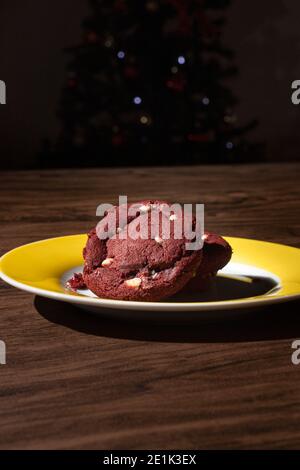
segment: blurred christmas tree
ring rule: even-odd
[[[232,65],[233,53],[222,44],[221,32],[225,22],[222,12],[229,6],[230,0],[90,0],[91,16],[83,21],[83,43],[67,50],[71,58],[68,65],[66,85],[63,90],[59,113],[63,126],[52,158],[67,166],[86,166],[162,164],[166,165],[192,163],[240,162],[259,159],[260,155],[255,146],[249,145],[243,135],[257,123],[252,122],[243,127],[237,125],[237,117],[234,111],[237,101],[229,87],[225,85],[226,80],[237,73],[236,67]]]

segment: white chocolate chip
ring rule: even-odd
[[[173,213],[170,217],[171,222],[172,221],[177,220],[177,216],[174,214]]]
[[[155,239],[156,242],[160,244],[163,242],[162,238],[161,238],[158,236],[156,236]]]
[[[127,280],[126,279],[125,284],[128,286],[126,287],[137,288],[141,285],[142,280],[139,278],[135,278]]]
[[[139,210],[142,212],[146,213],[147,212],[151,209],[151,206],[149,205],[143,205],[141,206],[140,206]]]
[[[105,267],[106,266],[110,266],[112,264],[113,260],[113,258],[107,258],[100,264]]]

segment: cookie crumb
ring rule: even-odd
[[[66,282],[66,288],[72,290],[76,291],[78,289],[82,289],[86,288],[85,282],[84,282],[82,273],[74,273],[73,277]]]

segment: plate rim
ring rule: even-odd
[[[50,290],[32,286],[18,281],[4,273],[1,268],[1,262],[15,251],[31,245],[39,244],[51,240],[65,239],[66,237],[87,236],[83,233],[55,237],[51,237],[21,245],[9,251],[1,256],[0,261],[0,278],[10,285],[19,289],[39,296],[71,303],[89,305],[94,307],[127,310],[176,311],[227,310],[256,307],[260,305],[280,303],[295,300],[300,298],[300,294],[278,295],[262,295],[239,299],[199,302],[167,302],[163,301],[155,302],[134,301],[86,297],[78,294],[56,292]],[[300,249],[296,247],[288,245],[251,238],[224,236],[224,238],[261,242],[265,244],[276,245],[294,249],[300,251]]]

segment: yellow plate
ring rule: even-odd
[[[86,241],[86,235],[73,235],[63,237],[48,239],[25,245],[17,248],[4,255],[0,260],[0,275],[4,281],[16,287],[37,295],[73,303],[89,310],[106,309],[144,310],[162,312],[234,309],[257,306],[294,299],[300,297],[300,250],[292,247],[255,240],[230,237],[225,237],[233,248],[233,256],[231,262],[220,272],[216,281],[206,293],[198,293],[191,296],[179,296],[160,302],[137,302],[96,298],[91,292],[84,290],[74,294],[64,289],[65,281],[74,273],[81,269],[83,261],[82,256],[82,249]]]

